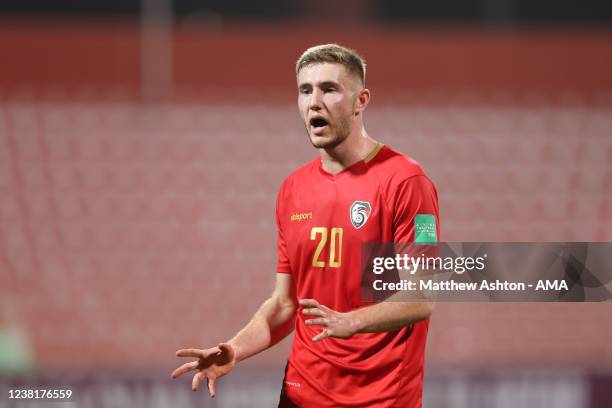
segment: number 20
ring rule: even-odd
[[[343,229],[339,227],[331,228],[329,263],[329,267],[339,268],[341,266],[342,250],[342,243]],[[317,240],[317,235],[321,234],[321,237],[314,254],[312,262],[312,267],[325,267],[325,261],[320,260],[319,258],[327,242],[328,236],[328,227],[314,227],[311,229],[310,240]]]

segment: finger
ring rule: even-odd
[[[318,308],[307,308],[309,309],[304,309],[302,310],[302,314],[306,315],[323,316],[325,315],[324,311]]]
[[[313,341],[316,342],[320,341],[328,337],[329,337],[329,331],[326,329],[323,330],[323,331],[312,338]]]
[[[319,303],[314,299],[300,299],[299,302],[300,305],[304,307],[315,307],[319,306]]]
[[[192,390],[195,392],[205,377],[205,374],[202,370],[194,375],[192,382]]]
[[[329,312],[333,310],[328,307],[324,305],[319,305],[319,309],[321,309],[324,313],[328,313]]]
[[[209,377],[208,380],[208,390],[211,397],[214,398],[216,394],[215,387],[215,379]]]
[[[316,319],[310,319],[305,321],[305,324],[308,325],[322,325],[327,326],[328,324],[328,323],[327,319],[323,318],[318,318]]]
[[[194,361],[194,362],[185,363],[173,371],[171,375],[171,378],[176,378],[185,373],[195,369],[197,368],[199,363],[198,361]]]
[[[176,356],[181,357],[200,357],[203,350],[199,349],[189,348],[191,349],[181,349],[176,351]]]
[[[205,350],[192,348],[190,349],[183,349],[179,350],[176,352],[176,356],[181,357],[190,357],[205,358],[212,354],[213,354],[219,351],[218,347],[213,348]]]

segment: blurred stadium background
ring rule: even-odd
[[[276,255],[274,209],[277,188],[288,173],[317,154],[309,145],[295,105],[294,62],[306,46],[334,41],[357,49],[369,62],[367,83],[374,96],[365,118],[370,135],[418,159],[439,188],[443,240],[451,241],[612,241],[612,5],[602,1],[489,0],[412,2],[360,0],[346,1],[280,1],[104,0],[75,1],[7,0],[0,3],[0,384],[0,406],[31,406],[8,402],[6,388],[64,386],[75,390],[79,407],[270,407],[277,401],[289,341],[250,360],[220,383],[217,400],[189,392],[189,379],[171,381],[167,376],[180,361],[173,356],[177,348],[210,346],[230,337],[247,321],[272,288]],[[430,325],[424,407],[536,407],[603,408],[612,406],[612,305],[608,303],[438,304]]]

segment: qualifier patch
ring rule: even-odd
[[[415,225],[415,237],[414,242],[418,244],[433,244],[437,243],[437,239],[436,220],[435,215],[427,214],[417,214],[414,221]]]

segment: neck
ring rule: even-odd
[[[322,160],[323,169],[329,173],[335,174],[363,159],[377,146],[378,142],[369,137],[365,130],[362,126],[358,132],[349,135],[341,144],[330,149],[319,149]]]

